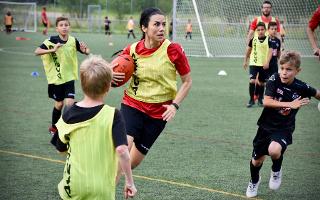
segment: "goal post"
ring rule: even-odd
[[[10,11],[13,17],[13,23],[12,30],[16,31],[35,32],[37,31],[37,4],[33,2],[33,3],[29,2],[29,3],[14,2],[4,1],[0,1],[0,4],[2,16],[6,16],[4,15],[9,11]]]
[[[246,44],[246,38],[249,28],[250,22],[256,17],[261,15],[261,6],[263,1],[242,0],[240,4],[238,0],[173,0],[173,41],[181,43],[188,56],[212,57],[243,57],[245,52]],[[306,28],[309,20],[318,6],[317,0],[306,0],[302,1],[292,0],[272,0],[272,16],[277,17],[282,23],[285,29],[284,49],[297,50],[304,56],[312,56],[312,51],[306,33]],[[186,38],[186,25],[190,19],[192,23],[192,39]],[[317,37],[320,38],[320,32],[316,31]]]
[[[101,32],[102,22],[101,9],[101,5],[88,5],[87,10],[88,27],[88,31],[91,32]]]

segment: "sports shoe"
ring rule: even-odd
[[[52,126],[50,126],[49,128],[49,132],[52,136],[53,135],[58,131],[56,127]]]
[[[271,190],[275,190],[279,189],[280,185],[281,185],[282,175],[282,170],[281,170],[277,172],[273,172],[271,169],[271,173],[269,183],[269,187]]]
[[[258,99],[258,105],[259,107],[263,107],[263,100],[262,99]]]
[[[253,184],[251,179],[250,181],[247,188],[246,192],[246,196],[249,198],[257,196],[258,188],[261,181],[261,177],[259,177],[259,181],[257,183]]]
[[[255,103],[254,100],[249,100],[248,105],[247,103],[247,108],[248,108],[252,107]]]

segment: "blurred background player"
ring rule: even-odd
[[[280,40],[281,39],[280,32],[280,24],[278,19],[274,17],[271,16],[272,7],[272,3],[269,1],[264,1],[261,8],[261,12],[262,12],[261,16],[254,18],[250,25],[250,29],[248,33],[246,41],[247,41],[247,45],[249,42],[253,37],[257,35],[256,29],[259,22],[263,22],[267,28],[268,26],[268,24],[272,21],[277,23],[277,36]],[[267,30],[265,34],[268,35],[268,34]]]
[[[124,192],[125,198],[133,197],[137,191],[134,184],[131,168],[124,121],[119,110],[104,104],[104,100],[110,89],[112,77],[112,72],[106,61],[99,56],[91,56],[82,62],[80,69],[81,86],[84,94],[84,98],[67,109],[57,124],[58,130],[55,143],[57,150],[64,152],[67,148],[68,154],[64,171],[63,178],[58,186],[60,197],[63,199],[102,199],[115,200],[115,184],[117,169],[117,160],[125,175],[125,187]],[[83,183],[87,187],[82,187]]]
[[[172,41],[173,37],[173,22],[172,19],[169,25],[169,40]]]
[[[52,123],[49,129],[50,134],[54,134],[57,130],[55,125],[59,119],[61,115],[61,111],[64,105],[64,100],[66,105],[71,105],[74,103],[75,91],[74,81],[78,79],[78,68],[77,51],[81,52],[80,53],[88,55],[90,52],[90,50],[85,43],[79,41],[75,38],[69,35],[70,25],[68,18],[64,17],[58,17],[56,20],[56,30],[59,34],[55,36],[52,36],[44,41],[42,45],[35,50],[35,55],[41,55],[48,83],[48,96],[54,100],[54,107],[52,113]]]
[[[109,35],[110,36],[111,35],[110,26],[111,22],[108,18],[108,16],[106,16],[104,21],[105,29],[105,35]]]
[[[314,13],[309,21],[309,23],[307,29],[307,34],[313,50],[314,55],[319,57],[319,61],[320,59],[320,49],[317,43],[316,35],[315,34],[315,30],[320,24],[320,7],[319,5],[317,9]]]
[[[166,21],[163,12],[157,8],[146,8],[141,14],[140,21],[140,25],[143,35],[141,40],[126,47],[123,54],[131,55],[136,64],[136,68],[130,83],[125,91],[121,106],[121,111],[125,120],[129,147],[131,158],[131,164],[132,168],[137,167],[143,160],[160,134],[165,128],[167,121],[173,120],[180,105],[190,90],[192,83],[190,68],[187,58],[181,46],[176,43],[172,43],[167,39],[165,39],[165,31]],[[182,83],[177,90],[177,74],[180,76]]]
[[[280,40],[276,37],[277,31],[277,25],[275,22],[271,22],[268,24],[269,40],[269,44],[270,46],[268,54],[267,61],[263,67],[267,74],[267,79],[272,75],[275,73],[278,73],[278,59],[280,58],[281,52],[281,44]]]
[[[248,108],[252,107],[255,103],[256,95],[258,99],[258,105],[263,107],[263,102],[264,84],[267,78],[267,73],[265,69],[264,71],[264,66],[268,65],[267,60],[268,55],[270,46],[270,42],[268,38],[265,34],[266,30],[265,24],[262,22],[258,22],[256,30],[259,36],[255,36],[250,40],[246,50],[243,66],[246,71],[248,65],[248,61],[250,58],[249,65],[250,66],[249,73],[249,91],[250,99],[247,105]]]
[[[316,90],[305,83],[295,78],[297,74],[301,71],[300,65],[301,61],[301,57],[297,52],[291,51],[284,51],[281,56],[280,61],[280,68],[279,73],[272,75],[268,81],[266,87],[266,91],[264,99],[264,108],[260,117],[257,123],[259,127],[256,135],[253,141],[253,147],[252,158],[250,162],[250,167],[251,179],[248,185],[246,193],[246,197],[253,197],[257,196],[258,188],[261,181],[261,177],[259,173],[267,154],[272,158],[272,167],[269,182],[269,188],[273,190],[279,189],[282,181],[282,169],[281,169],[284,153],[286,150],[288,145],[292,144],[292,136],[295,129],[295,117],[300,107],[309,103],[311,97],[314,97],[320,101],[320,90]]]
[[[4,17],[4,22],[6,33],[8,34],[12,32],[13,20],[13,16],[12,16],[10,11],[8,11]]]
[[[44,7],[42,8],[41,17],[42,23],[44,27],[44,30],[41,32],[45,35],[47,35],[48,30],[49,22],[46,11],[46,7]]]
[[[284,48],[284,41],[286,33],[286,31],[284,25],[284,21],[282,21],[284,20],[280,21],[280,29],[281,43],[282,49],[281,49],[283,52]]]
[[[186,32],[185,39],[187,39],[188,35],[191,41],[192,38],[192,26],[191,19],[188,19],[188,23],[186,25]]]
[[[136,37],[134,33],[134,28],[135,24],[132,16],[131,15],[130,19],[129,19],[127,24],[128,34],[127,38],[129,39],[130,35],[132,35],[135,40]]]

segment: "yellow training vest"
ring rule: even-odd
[[[115,151],[112,135],[112,130],[115,108],[105,105],[98,114],[89,120],[73,124],[66,124],[61,117],[56,125],[59,132],[59,137],[62,142],[68,144],[68,152],[62,180],[58,185],[59,194],[62,199],[70,199],[103,200],[115,200],[115,179],[117,171],[117,166],[118,160]]]
[[[258,66],[262,67],[265,62],[267,61],[267,57],[269,49],[269,47],[268,43],[269,37],[266,37],[263,43],[260,42],[257,36],[255,36],[252,41],[252,48],[250,56],[250,61],[249,65],[252,66]]]
[[[78,64],[77,55],[76,42],[75,37],[69,36],[68,41],[55,52],[42,55],[41,58],[42,59],[48,83],[58,85],[65,83],[69,81],[78,79]],[[44,43],[48,49],[54,48],[55,43],[50,42],[48,38]]]
[[[138,55],[135,51],[138,42],[131,45],[130,54],[136,62],[136,69],[132,77],[131,82],[129,86],[126,91],[127,95],[139,101],[150,103],[160,103],[175,99],[177,90],[176,69],[174,64],[170,60],[167,53],[167,49],[171,42],[166,39],[162,44],[153,54],[145,56],[143,55]]]
[[[270,24],[263,21],[261,16],[260,16],[256,18],[259,19],[257,21],[257,25],[259,22],[263,22],[264,23],[266,27],[265,36],[269,36],[268,28],[268,24]],[[274,17],[272,17],[270,22],[276,22],[276,18]],[[258,36],[258,34],[256,30],[254,36]]]

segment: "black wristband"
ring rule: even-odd
[[[170,104],[173,105],[176,109],[177,111],[179,109],[179,105],[175,103]]]

